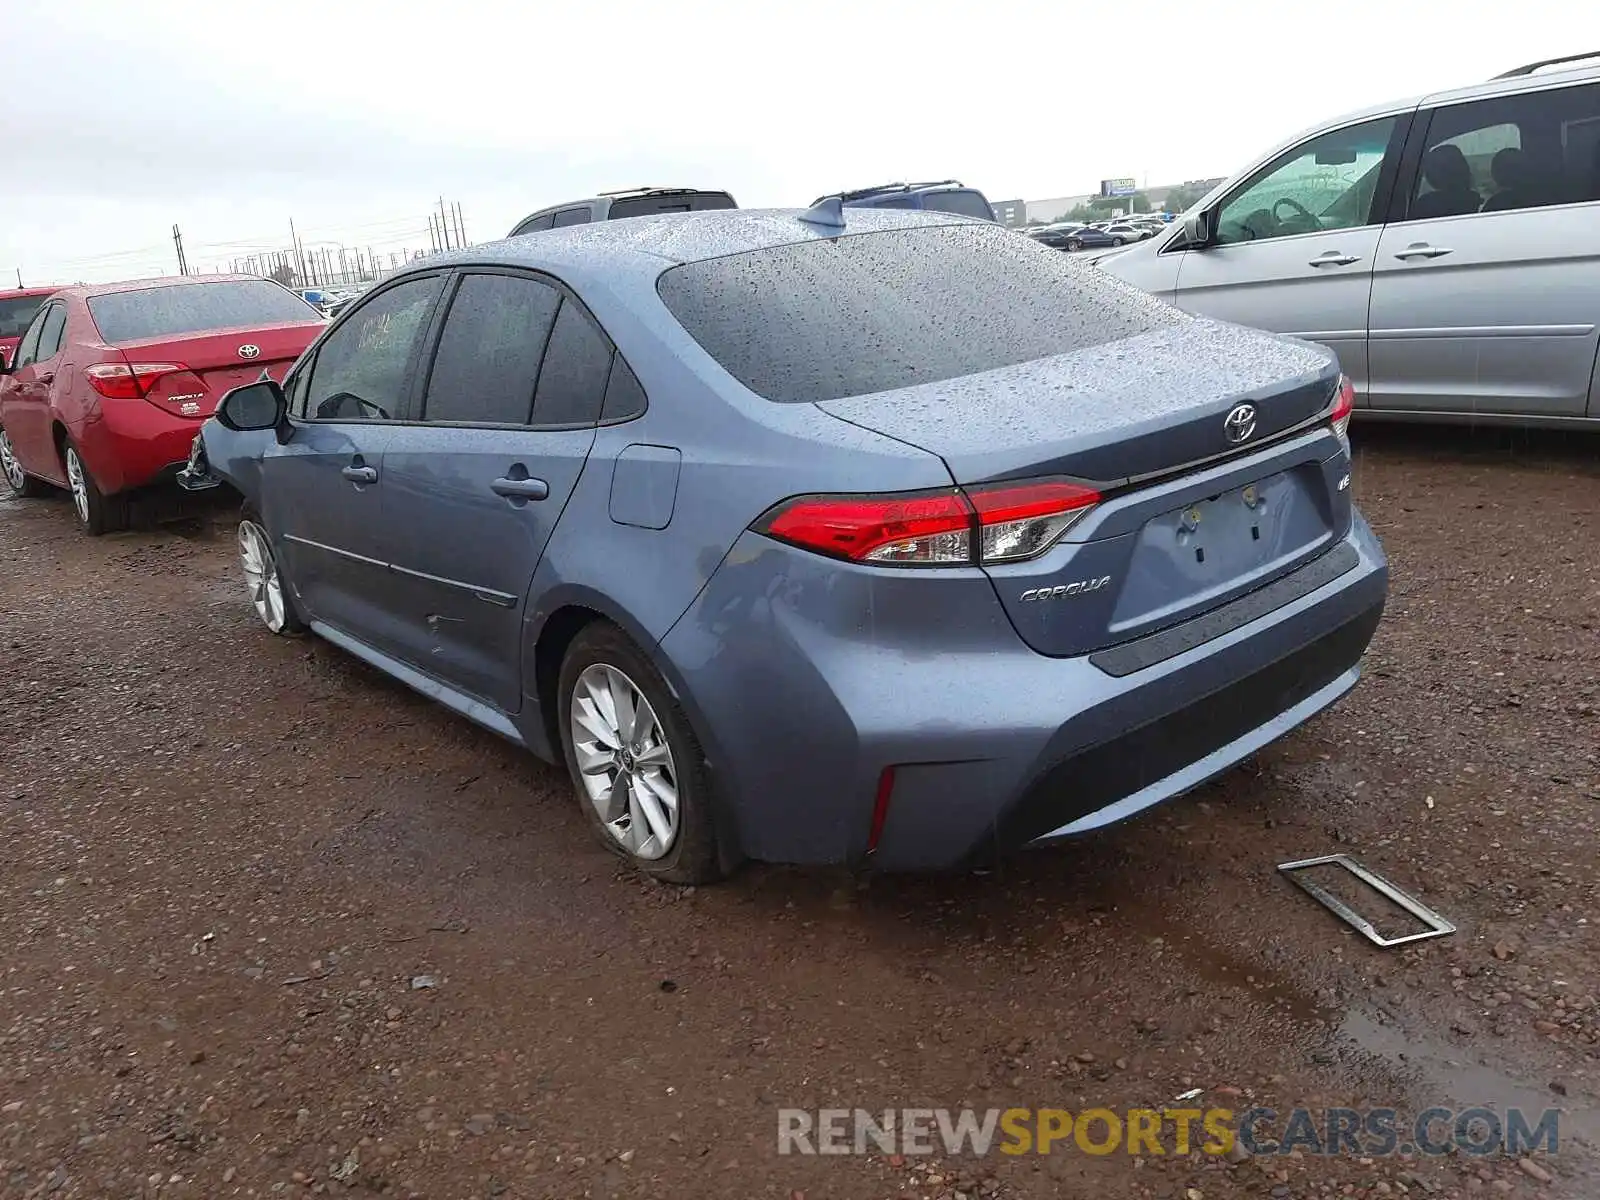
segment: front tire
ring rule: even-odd
[[[19,498],[39,498],[49,491],[48,485],[26,473],[15,455],[14,449],[5,431],[0,428],[0,478],[3,478],[10,495]]]
[[[69,439],[63,446],[63,457],[69,488],[80,527],[92,537],[125,529],[128,525],[128,508],[125,496],[117,495],[107,496],[101,491],[74,444]]]
[[[674,884],[710,883],[723,876],[704,754],[680,705],[646,655],[617,626],[599,620],[581,631],[566,652],[559,678],[559,727],[565,759],[585,818],[605,846],[637,869],[657,879]]]
[[[1065,248],[1070,252],[1075,252],[1082,248],[1082,242],[1074,239],[1068,239],[1065,244]]]
[[[282,636],[293,636],[304,632],[307,627],[297,609],[290,589],[281,575],[269,537],[259,518],[252,510],[246,509],[239,523],[238,534],[241,565],[250,599],[258,617],[271,633]]]
[[[1111,242],[1113,247],[1120,247],[1125,244],[1125,240],[1120,237],[1114,237]]]

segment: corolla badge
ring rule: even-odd
[[[247,360],[252,360],[258,357],[261,353],[259,346],[252,344],[243,344],[238,347],[237,352],[240,358]]]
[[[1042,601],[1081,595],[1099,590],[1110,583],[1111,576],[1077,580],[1067,584],[1025,590],[1019,597],[1020,601]]]
[[[1223,422],[1225,437],[1229,444],[1238,445],[1248,440],[1255,433],[1257,416],[1255,405],[1244,403],[1236,406],[1228,413]]]

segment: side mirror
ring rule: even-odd
[[[235,388],[225,394],[216,411],[216,418],[223,427],[236,432],[279,430],[287,425],[287,408],[285,396],[280,386],[270,378]]]
[[[1185,247],[1191,249],[1204,249],[1212,243],[1215,225],[1216,209],[1207,209],[1187,214],[1183,219],[1183,230]]]

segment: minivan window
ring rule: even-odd
[[[994,221],[993,212],[987,202],[979,193],[967,189],[947,192],[925,193],[922,197],[922,209],[979,218],[988,221]]]
[[[307,398],[307,416],[313,419],[341,421],[392,419],[399,415],[408,390],[409,370],[420,335],[444,281],[442,276],[424,276],[399,283],[370,298],[324,338],[312,366]]]
[[[65,303],[55,303],[47,310],[40,334],[37,355],[38,361],[47,361],[55,357],[59,352],[62,340],[67,313]]]
[[[550,213],[546,213],[539,216],[533,217],[517,227],[512,236],[520,236],[524,234],[551,229],[554,215]]]
[[[552,331],[539,374],[533,409],[533,422],[539,425],[568,425],[593,423],[599,420],[612,362],[612,344],[579,306],[569,300],[563,300]]]
[[[731,195],[723,192],[694,192],[620,198],[613,200],[607,219],[616,219],[670,212],[701,211],[732,209],[737,207]]]
[[[169,285],[155,288],[116,292],[88,298],[87,304],[94,322],[105,342],[113,344],[220,329],[319,321],[322,314],[302,299],[272,281],[252,279]]]
[[[1126,290],[1118,281],[1076,265],[1068,257],[997,225],[955,224],[820,239],[683,264],[664,271],[656,285],[666,307],[714,360],[752,391],[779,403],[815,402],[931,383],[1070,352],[1188,321],[1187,315],[1160,300]]]
[[[921,205],[917,198],[909,196],[894,196],[875,202],[875,207],[895,209],[919,210]]]
[[[422,416],[429,422],[471,422],[524,424],[529,423],[539,366],[562,297],[555,288],[531,278],[500,275],[467,275],[450,305],[431,371]]]
[[[1370,225],[1377,180],[1395,130],[1396,118],[1387,117],[1328,132],[1296,147],[1272,163],[1221,206],[1215,241],[1230,244]]]
[[[566,227],[590,222],[591,217],[588,208],[571,208],[555,213],[551,227],[556,228]]]
[[[1432,114],[1407,212],[1408,219],[1426,219],[1475,212],[1491,213],[1600,199],[1600,83],[1491,98],[1442,108]]]

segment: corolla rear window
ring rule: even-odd
[[[751,390],[778,403],[816,402],[931,383],[1070,352],[1189,320],[1177,309],[999,226],[951,225],[818,239],[675,266],[659,276],[658,292],[671,313],[720,365]]]
[[[87,305],[104,341],[112,344],[228,328],[269,325],[320,320],[320,314],[313,306],[274,283],[264,280],[234,280],[176,285],[114,293],[88,298]]]
[[[979,193],[967,190],[945,192],[923,193],[922,203],[923,209],[979,218],[988,221],[994,220],[994,214],[987,202]]]

